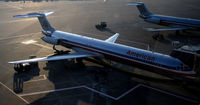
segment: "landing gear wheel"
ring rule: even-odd
[[[57,55],[64,54],[68,54],[72,51],[68,50],[64,51],[62,50],[58,50],[56,49],[56,45],[53,45],[53,50],[55,50],[54,54]]]
[[[161,33],[159,38],[161,39],[164,39],[164,37]]]
[[[84,62],[83,64],[83,59],[81,58],[76,58],[76,60],[77,64],[81,67],[85,67]]]
[[[24,71],[29,71],[31,68],[31,64],[30,63],[26,63],[24,64],[23,65]]]
[[[159,34],[155,34],[151,37],[155,40],[159,40],[164,39],[164,36],[163,35],[158,33]]]
[[[14,70],[18,72],[22,72],[23,70],[24,69],[22,64],[15,64],[14,66]]]
[[[180,35],[180,31],[178,30],[176,30],[176,35]]]

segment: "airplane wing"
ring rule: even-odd
[[[158,29],[150,28],[146,28],[147,31],[155,32],[158,31],[171,31],[182,30],[191,29],[188,27],[175,27],[171,28],[166,28]]]
[[[97,56],[97,55],[86,53],[77,53],[79,52],[70,54],[56,55],[50,56],[39,58],[37,58],[25,60],[16,61],[8,62],[10,64],[14,64],[29,63],[38,62],[45,61],[49,61],[62,60],[66,59],[79,58],[88,57]]]
[[[112,36],[105,40],[107,42],[115,43],[115,42],[119,35],[119,33],[116,33],[116,34]]]

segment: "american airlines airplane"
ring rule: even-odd
[[[174,74],[183,76],[187,76],[194,77],[198,76],[196,72],[190,68],[188,66],[178,59],[170,56],[158,53],[140,49],[115,43],[116,39],[118,38],[119,34],[117,33],[106,40],[101,40],[75,34],[56,30],[51,26],[46,18],[46,16],[51,14],[54,12],[41,12],[39,13],[31,13],[24,15],[17,15],[13,17],[18,18],[28,18],[37,17],[42,27],[42,33],[46,36],[42,37],[43,42],[44,41],[55,46],[56,45],[60,45],[75,50],[75,52],[74,53],[64,54],[54,54],[56,55],[40,58],[36,58],[24,60],[14,61],[8,63],[13,64],[14,64],[14,69],[17,71],[21,71],[23,67],[23,64],[30,63],[34,63],[44,61],[52,61],[57,60],[72,59],[88,57],[92,57],[102,59],[104,58],[127,64],[134,66],[139,67],[150,70],[156,70]]]
[[[162,31],[176,31],[177,34],[179,34],[179,31],[188,30],[193,30],[200,31],[200,20],[195,19],[185,18],[169,16],[154,14],[153,14],[150,12],[149,11],[144,4],[145,3],[140,2],[138,3],[130,3],[126,5],[132,5],[137,6],[138,9],[140,13],[139,17],[140,16],[143,20],[144,18],[144,21],[160,25],[171,27],[172,28],[153,29],[155,28],[147,28],[147,31],[153,31],[157,32]]]

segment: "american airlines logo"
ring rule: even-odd
[[[155,57],[150,56],[142,54],[141,54],[134,52],[133,52],[129,50],[126,54],[139,58],[143,58],[142,59],[154,61],[155,59]]]

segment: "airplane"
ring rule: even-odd
[[[141,17],[145,21],[150,23],[159,24],[157,25],[167,26],[171,28],[163,28],[159,29],[151,28],[146,28],[148,32],[149,31],[153,32],[168,31],[176,31],[176,34],[179,34],[181,30],[182,31],[189,30],[193,30],[200,31],[200,20],[187,18],[177,17],[163,15],[153,14],[150,12],[149,11],[144,4],[145,3],[140,2],[136,3],[129,3],[125,5],[130,6],[137,6],[138,9],[140,13],[139,17]],[[159,35],[161,34],[156,34],[156,35],[152,37],[155,39],[157,39],[159,37],[164,37]]]
[[[156,70],[173,74],[181,76],[193,77],[197,77],[198,76],[196,72],[188,66],[178,59],[173,57],[155,52],[150,51],[136,48],[120,44],[115,43],[119,35],[119,33],[117,33],[105,40],[101,40],[76,34],[56,30],[51,26],[46,17],[46,16],[51,14],[54,12],[40,12],[36,13],[31,13],[23,15],[17,15],[12,17],[17,18],[34,18],[34,17],[38,18],[42,28],[42,33],[45,35],[41,39],[47,43],[52,44],[53,48],[56,52],[60,52],[54,48],[56,45],[60,45],[71,49],[75,51],[74,53],[70,53],[66,54],[59,53],[54,55],[40,58],[35,58],[31,59],[23,60],[8,62],[10,64],[14,64],[14,69],[19,72],[23,70],[23,64],[29,63],[29,64],[33,63],[37,63],[43,61],[52,61],[70,59],[81,59],[89,57],[92,57],[98,59],[107,59],[131,65],[131,66],[138,67],[149,70]]]

